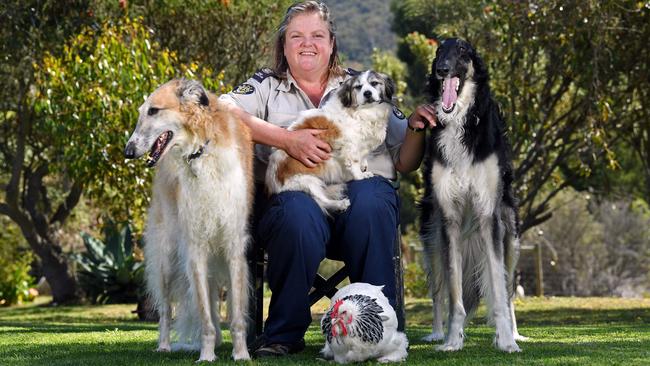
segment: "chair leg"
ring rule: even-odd
[[[395,243],[393,260],[394,264],[395,277],[396,293],[396,309],[395,309],[398,322],[398,331],[404,331],[405,327],[405,314],[404,297],[403,274],[402,264],[401,257],[401,238],[399,226],[397,232],[397,237]]]
[[[248,261],[250,274],[249,276],[251,289],[251,295],[249,298],[249,317],[247,333],[247,344],[251,345],[260,334],[261,336],[263,329],[263,295],[264,273],[264,252],[263,248],[253,245]]]

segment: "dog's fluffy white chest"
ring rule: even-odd
[[[431,174],[435,194],[446,212],[452,212],[454,207],[464,206],[469,202],[473,202],[474,208],[479,214],[489,215],[494,209],[498,194],[500,173],[496,154],[479,163],[472,163],[472,156],[451,160],[447,166],[435,161]],[[466,151],[462,153],[468,155]]]

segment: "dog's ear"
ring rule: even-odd
[[[384,86],[385,100],[388,102],[392,102],[392,99],[395,92],[396,87],[394,81],[389,76],[384,74],[380,74],[383,79],[384,79],[384,83],[385,87]]]
[[[193,103],[197,104],[201,106],[209,106],[209,101],[208,94],[202,84],[194,80],[190,80],[182,79],[178,91],[178,95],[181,103]]]
[[[352,89],[353,81],[354,77],[347,80],[339,87],[338,96],[339,99],[343,107],[347,108],[351,107],[352,103]]]

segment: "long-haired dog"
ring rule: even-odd
[[[250,359],[246,343],[246,311],[248,304],[248,270],[245,257],[249,238],[247,224],[252,203],[252,142],[248,128],[199,83],[195,81],[175,79],[162,85],[140,106],[138,123],[125,148],[126,158],[137,158],[149,151],[148,167],[157,167],[153,185],[153,192],[145,234],[145,267],[147,288],[160,315],[158,351],[200,349],[200,361],[211,361],[215,359],[214,347],[221,343],[219,311],[220,289],[228,285],[230,327],[233,343],[232,357],[236,360]],[[173,313],[175,317],[174,326],[179,338],[178,344],[170,345],[170,328]]]
[[[425,194],[421,202],[421,238],[425,247],[425,256],[431,281],[434,305],[434,330],[427,340],[442,339],[442,310],[443,294],[449,294],[448,332],[443,345],[438,346],[438,350],[451,351],[462,349],[466,316],[476,310],[481,296],[486,297],[490,318],[496,325],[495,346],[508,353],[521,351],[516,343],[517,332],[512,301],[514,290],[514,270],[519,254],[518,219],[517,208],[512,186],[513,170],[504,122],[497,105],[491,96],[488,80],[488,71],[472,45],[460,39],[448,39],[440,45],[432,65],[429,86],[438,121],[429,138],[424,170]]]
[[[325,131],[317,136],[330,145],[332,149],[332,157],[314,168],[307,167],[281,150],[274,151],[270,157],[266,177],[266,184],[270,194],[286,191],[303,191],[311,195],[325,213],[346,210],[350,203],[345,196],[343,183],[352,180],[359,180],[373,176],[372,172],[368,171],[366,156],[385,141],[389,114],[392,110],[392,95],[394,91],[394,85],[391,79],[384,75],[373,71],[366,71],[348,79],[337,89],[330,93],[321,109],[313,109],[301,113],[295,122],[288,127],[289,130],[309,129],[321,129]]]

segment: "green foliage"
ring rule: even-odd
[[[417,262],[413,262],[407,264],[404,268],[404,280],[405,294],[411,297],[424,298],[427,296],[429,288],[426,274]]]
[[[51,165],[59,172],[72,176],[87,184],[86,193],[98,204],[104,205],[119,219],[125,219],[125,213],[142,218],[148,199],[152,171],[145,169],[143,162],[124,160],[123,148],[138,118],[137,109],[147,95],[159,85],[175,77],[200,78],[209,89],[222,93],[226,87],[223,83],[223,73],[215,75],[210,69],[199,67],[196,63],[182,64],[176,54],[162,48],[152,39],[150,31],[137,19],[123,18],[114,23],[108,21],[97,28],[87,28],[65,45],[61,55],[47,54],[42,63],[35,66],[37,77],[36,110],[43,118],[44,122],[39,131],[33,131],[43,139],[49,135],[52,160]]]
[[[396,92],[394,96],[397,98],[398,102],[402,102],[407,89],[407,85],[405,81],[406,75],[406,66],[399,59],[389,52],[379,50],[378,48],[374,48],[371,57],[372,64],[371,68],[376,71],[378,71],[388,75],[395,82],[396,88]]]
[[[272,38],[284,12],[293,1],[285,0],[232,1],[228,0],[213,1],[199,0],[172,0],[150,1],[136,0],[128,2],[127,10],[120,8],[118,1],[103,3],[97,6],[97,12],[105,16],[115,17],[125,13],[131,17],[142,17],[144,24],[152,29],[154,39],[165,48],[176,53],[179,61],[188,64],[195,62],[216,71],[223,72],[227,84],[236,85],[249,78],[255,69],[269,65],[267,59],[273,48]]]
[[[4,252],[0,254],[0,305],[5,306],[22,303],[24,301],[29,301],[33,300],[33,296],[29,290],[33,286],[34,280],[29,274],[33,257],[31,252],[25,251],[14,253],[9,253],[5,252],[6,248],[0,248]]]
[[[74,254],[73,258],[79,267],[78,272],[80,283],[90,300],[94,303],[115,303],[136,302],[138,294],[138,290],[143,284],[144,267],[142,261],[137,258],[130,224],[125,224],[121,228],[110,220],[103,229],[104,241],[93,237],[89,234],[84,232],[81,233],[86,250],[83,254]]]

